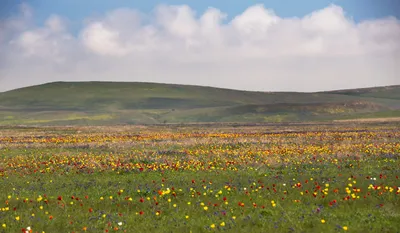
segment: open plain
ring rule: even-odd
[[[399,122],[345,122],[325,124],[281,124],[235,125],[225,124],[91,127],[2,127],[0,131],[0,232],[273,232],[397,232],[400,227],[400,138]]]

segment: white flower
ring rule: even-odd
[[[285,182],[283,185],[284,186],[286,186]]]
[[[118,222],[118,224],[120,227],[123,223],[122,222]]]

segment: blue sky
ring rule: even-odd
[[[156,6],[160,4],[178,5],[183,4],[187,4],[198,13],[202,13],[209,7],[214,7],[219,9],[228,14],[228,18],[236,15],[242,12],[248,7],[255,4],[260,3],[264,4],[268,8],[272,8],[280,17],[301,17],[317,9],[323,8],[332,3],[343,7],[347,14],[357,21],[368,19],[381,18],[387,16],[395,16],[400,19],[400,0],[274,0],[254,1],[232,0],[190,0],[186,1],[178,0],[157,1],[153,0],[55,0],[1,0],[2,9],[0,13],[4,16],[16,11],[16,5],[22,2],[26,2],[34,8],[36,19],[39,23],[43,21],[51,14],[57,14],[66,17],[75,24],[81,22],[85,17],[102,14],[112,9],[123,7],[128,7],[138,9],[143,12],[149,12]]]

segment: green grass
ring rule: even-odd
[[[9,91],[0,93],[0,125],[100,125],[133,124],[181,123],[190,122],[277,122],[300,121],[320,121],[355,118],[363,114],[371,115],[375,114],[382,115],[386,112],[399,113],[395,110],[400,110],[400,86],[313,93],[279,92],[274,93],[241,91],[217,88],[185,85],[145,83],[90,82],[56,82]]]
[[[379,177],[378,172],[367,172],[367,168],[376,171],[380,168],[376,165],[368,166],[362,163],[359,170],[349,168],[338,170],[333,166],[310,166],[298,169],[282,167],[272,170],[266,170],[267,175],[250,169],[238,172],[167,172],[163,174],[151,173],[131,173],[117,174],[113,173],[75,174],[56,176],[49,174],[26,177],[22,183],[20,178],[13,177],[2,182],[3,187],[16,189],[2,190],[4,202],[5,194],[13,196],[8,204],[11,208],[16,207],[17,211],[3,213],[1,220],[8,223],[10,232],[17,232],[20,228],[30,226],[35,230],[71,232],[82,232],[83,227],[87,227],[88,232],[101,232],[116,226],[128,232],[140,232],[144,231],[155,232],[208,232],[212,231],[233,232],[287,232],[291,230],[301,232],[333,232],[342,231],[343,226],[348,226],[351,232],[396,232],[400,226],[400,216],[398,211],[399,201],[398,197],[388,197],[382,198],[375,194],[366,200],[344,202],[341,195],[329,195],[329,199],[316,199],[309,195],[303,197],[293,188],[285,188],[282,184],[292,185],[296,181],[303,181],[314,176],[314,182],[329,183],[331,188],[347,186],[349,176],[367,174]],[[158,198],[159,205],[155,206],[153,196],[157,196],[155,191],[167,187],[177,189],[177,197],[169,196]],[[254,193],[253,183],[272,188],[275,183],[280,193],[288,189],[289,195],[278,195],[264,189]],[[367,189],[370,181],[357,178],[357,187]],[[189,188],[202,191],[200,196],[191,197],[188,193]],[[40,196],[46,194],[49,204],[39,203],[35,200]],[[23,204],[14,197],[33,199],[33,204]],[[57,196],[62,196],[66,206],[61,208],[57,202]],[[228,183],[238,190],[228,192],[223,188]],[[333,207],[328,206],[328,202],[335,199],[340,202]],[[244,187],[252,193],[248,196],[244,194]],[[79,197],[82,201],[71,200],[71,196]],[[239,201],[245,203],[245,208],[238,206]],[[206,212],[201,203],[205,203],[209,208]],[[162,210],[160,217],[155,215],[157,210]],[[206,181],[207,189],[203,188],[202,180]],[[210,228],[211,224],[217,225],[215,231]],[[221,190],[223,191],[219,198],[214,197]],[[128,196],[132,198],[132,202],[124,200]],[[223,197],[227,197],[228,204],[224,204]],[[122,189],[124,190],[120,197],[117,192]],[[272,207],[271,201],[275,201],[277,206]],[[258,208],[252,207],[253,203],[258,203]],[[312,189],[314,185],[307,185],[306,188]],[[301,200],[302,203],[296,203],[292,200]],[[395,183],[391,177],[387,182]],[[191,180],[196,180],[198,184],[192,184]],[[389,173],[388,176],[394,177],[395,173]],[[145,202],[141,203],[139,198],[144,198]],[[20,217],[20,221],[15,220],[16,215]],[[323,168],[323,178],[319,176]],[[144,215],[136,215],[142,210]],[[118,222],[122,222],[123,226],[117,226]],[[219,203],[218,207],[209,204]],[[337,177],[340,171],[343,177]],[[334,179],[330,183],[325,179]],[[48,216],[55,216],[51,221]],[[327,223],[320,223],[323,218]],[[384,207],[376,207],[383,203]],[[40,205],[45,208],[40,211]],[[91,207],[94,212],[88,212]],[[376,159],[375,164],[381,163]],[[220,226],[223,221],[225,226]],[[162,183],[162,179],[168,180]],[[110,221],[111,227],[107,225]],[[102,196],[105,200],[101,201]],[[150,197],[151,201],[146,200]]]
[[[350,124],[327,127],[320,125],[289,127],[298,133],[263,134],[276,129],[265,127],[220,128],[216,125],[204,128],[186,126],[174,128],[159,127],[141,128],[28,128],[16,127],[2,128],[0,155],[0,232],[19,232],[29,226],[33,232],[161,232],[372,232],[397,232],[400,227],[400,192],[396,193],[399,185],[399,132],[395,125],[365,125],[354,127]],[[128,137],[139,131],[141,136],[149,136],[144,141]],[[45,137],[65,139],[61,142],[44,140]],[[346,194],[346,188],[353,190]],[[159,194],[169,189],[169,193]]]

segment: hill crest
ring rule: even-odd
[[[0,124],[133,124],[200,122],[272,122],[330,120],[350,119],[356,117],[375,117],[379,116],[396,117],[400,109],[400,85],[392,86],[306,93],[298,92],[270,92],[248,91],[202,86],[159,83],[137,82],[53,82],[44,84],[21,88],[0,93]]]

